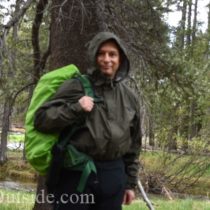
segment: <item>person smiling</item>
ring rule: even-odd
[[[105,210],[109,209],[122,210],[122,204],[130,204],[135,198],[135,188],[137,184],[139,165],[139,157],[141,144],[140,113],[138,98],[133,92],[125,83],[125,79],[128,75],[130,68],[129,62],[125,48],[120,39],[116,35],[111,32],[100,32],[94,36],[92,40],[88,43],[88,53],[90,64],[87,73],[95,95],[99,98],[101,98],[100,102],[95,101],[92,97],[86,96],[80,82],[76,79],[67,80],[59,89],[52,99],[37,110],[35,118],[35,125],[36,129],[42,132],[61,132],[67,127],[83,119],[84,125],[69,139],[69,143],[74,146],[77,150],[91,157],[97,169],[97,173],[91,173],[88,178],[83,194],[94,196],[94,202],[88,203],[81,202],[77,203],[67,202],[55,202],[54,206],[54,210],[65,210],[69,209],[82,210]],[[57,200],[64,195],[81,195],[76,189],[81,175],[81,171],[74,171],[63,168],[56,194]]]
[[[113,41],[108,41],[102,45],[99,49],[99,51],[97,55],[97,65],[101,72],[108,77],[109,77],[112,79],[113,79],[120,65],[120,55],[117,44]]]

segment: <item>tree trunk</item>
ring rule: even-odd
[[[98,18],[98,11],[103,9],[95,7],[98,5],[97,0],[81,1],[82,0],[75,1],[71,0],[66,2],[65,4],[61,4],[61,0],[54,0],[52,7],[53,8],[52,13],[51,40],[51,49],[52,53],[51,56],[50,65],[51,69],[52,69],[72,63],[78,66],[82,72],[86,72],[88,66],[88,62],[86,54],[86,44],[99,30],[103,30],[102,25],[102,19],[101,17],[104,14],[100,13],[100,18]]]
[[[184,49],[185,43],[185,37],[186,21],[186,15],[187,5],[187,1],[185,0],[183,0],[182,12],[181,25],[180,40],[180,49]]]
[[[11,112],[10,107],[10,99],[8,96],[5,100],[3,113],[2,122],[1,140],[0,155],[0,164],[4,164],[6,162],[7,158],[7,153],[6,155],[7,147],[7,139],[9,127],[10,121],[9,123],[10,110]]]
[[[192,44],[194,44],[196,36],[197,26],[197,12],[198,0],[195,0],[194,11],[193,25],[192,34]]]
[[[206,52],[205,53],[206,59],[209,59],[210,55],[209,54],[210,48],[209,44],[210,40],[210,1],[208,5],[207,4],[208,8],[208,20],[207,35],[206,48]]]
[[[192,42],[191,38],[192,40],[192,31],[191,24],[192,26],[191,22],[192,10],[192,0],[189,0],[188,3],[188,19],[187,34],[187,44],[186,42],[187,46],[190,46],[191,44],[191,40]]]
[[[199,131],[200,131],[202,127],[202,123],[201,116],[204,115],[202,112],[198,112],[198,107],[197,103],[195,99],[194,99],[190,102],[189,117],[189,125],[188,136],[188,140],[192,140],[192,138],[197,136],[199,135]]]
[[[6,162],[7,158],[6,152],[7,150],[7,140],[8,132],[10,125],[10,117],[12,110],[12,94],[7,90],[9,89],[4,89],[8,92],[5,93],[6,97],[5,98],[3,115],[2,122],[1,144],[0,153],[0,164],[4,164]],[[6,52],[7,54],[9,59],[8,66],[8,71],[6,72],[7,78],[5,79],[9,80],[13,80],[14,78],[15,73],[16,69],[16,49],[14,48],[10,50],[7,50]],[[14,23],[13,27],[12,40],[13,40],[15,44],[18,38],[18,24],[16,23]],[[14,17],[15,16],[16,16],[20,9],[20,0],[16,0]]]
[[[208,10],[208,26],[207,31],[208,29],[208,34],[210,34],[210,1],[208,5],[207,4]]]
[[[147,120],[149,120],[149,124],[148,128],[149,136],[148,134],[149,138],[149,145],[153,147],[155,146],[155,141],[154,132],[154,128],[153,121],[149,115],[149,119]]]
[[[194,128],[195,130],[194,123],[195,125],[194,121],[194,117],[195,113],[194,114],[195,110],[195,102],[193,99],[190,103],[189,108],[189,123],[188,127],[189,125],[188,130],[188,140],[192,140],[193,136],[195,135],[195,131]]]
[[[102,18],[98,19],[99,11],[103,11],[103,7],[97,8],[97,0],[81,1],[76,1],[72,0],[66,1],[54,0],[52,1],[51,22],[51,31],[50,40],[51,50],[50,69],[55,69],[62,66],[72,63],[78,66],[81,72],[86,72],[88,66],[88,62],[86,54],[86,43],[99,31],[104,29],[105,25],[101,23],[103,22]],[[38,183],[37,191],[37,195],[43,194],[46,195],[45,183],[45,179],[42,177],[40,177]],[[36,202],[33,210],[50,210],[51,206],[47,202],[41,203]],[[100,18],[104,14],[100,13]],[[103,4],[99,6],[103,6]]]

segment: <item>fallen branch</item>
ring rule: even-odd
[[[143,199],[145,202],[147,206],[150,210],[155,210],[153,206],[146,193],[144,190],[144,189],[141,183],[140,179],[139,179],[137,184],[139,185],[137,185],[139,190],[142,195]]]
[[[167,189],[163,184],[162,191],[166,196],[169,200],[173,200],[173,198],[172,191],[171,193],[169,189]]]

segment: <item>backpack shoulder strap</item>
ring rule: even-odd
[[[85,93],[85,95],[90,96],[90,97],[94,98],[95,96],[92,85],[87,75],[79,75],[77,78],[79,79],[84,89]]]
[[[69,142],[69,141],[76,131],[77,132],[80,128],[80,126],[76,125],[72,125],[71,128],[68,127],[60,134],[58,142],[54,145],[52,152],[52,159],[51,166],[49,170],[47,183],[48,187],[48,190],[53,191],[55,188],[57,184],[60,177],[60,175],[61,169],[64,163],[67,146]],[[73,153],[74,154],[78,153],[76,149],[71,144],[67,147],[70,148],[69,152],[71,155],[71,160],[74,167],[71,169],[79,170],[82,172],[79,183],[77,189],[79,192],[83,192],[87,179],[91,172],[92,172],[96,173],[96,169],[93,160],[88,156],[82,153],[78,154],[81,159],[81,156],[86,157],[85,163],[84,161],[83,163],[83,167],[81,168],[82,163],[79,163],[75,164],[77,161],[77,156],[73,156]],[[87,75],[78,75],[74,78],[79,80],[81,84],[84,89],[85,95],[89,96],[95,99],[93,100],[95,101],[99,101],[99,98],[95,97],[94,91],[91,83]]]
[[[99,103],[104,101],[102,97],[101,96],[97,96],[94,91],[94,89],[89,79],[89,76],[87,75],[77,75],[79,76],[75,78],[79,79],[84,89],[85,95],[89,96],[93,98],[95,103]]]

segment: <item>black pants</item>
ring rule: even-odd
[[[122,210],[122,204],[125,187],[126,178],[124,169],[124,165],[122,160],[114,160],[116,161],[95,162],[97,170],[97,175],[93,173],[89,176],[85,189],[83,193],[78,193],[76,190],[80,178],[81,172],[75,171],[63,170],[62,173],[58,189],[56,191],[54,207],[54,210]]]

